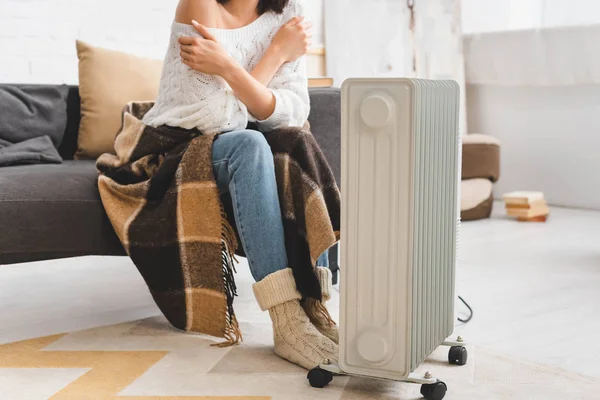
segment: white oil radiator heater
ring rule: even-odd
[[[461,159],[459,129],[459,85],[453,81],[410,79],[375,79],[348,79],[342,86],[342,164],[341,268],[340,349],[339,365],[327,364],[310,371],[308,378],[313,387],[325,387],[336,374],[361,376],[411,382],[421,384],[421,394],[428,400],[441,400],[446,394],[446,385],[428,373],[418,376],[413,372],[439,345],[450,345],[449,360],[452,364],[465,365],[467,354],[461,337],[454,342],[447,340],[454,328],[455,274],[459,220],[459,190]]]

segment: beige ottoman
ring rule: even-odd
[[[464,221],[480,219],[489,217],[491,213],[493,204],[492,183],[497,181],[500,176],[500,144],[498,140],[490,136],[479,134],[469,134],[462,137],[462,172],[461,195],[461,217]]]
[[[490,180],[482,178],[475,178],[461,181],[461,219],[465,221],[489,218],[492,210],[493,201],[492,190],[492,183]]]

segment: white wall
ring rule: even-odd
[[[81,39],[94,45],[128,52],[153,58],[162,58],[168,41],[169,30],[177,0],[171,0],[14,0],[0,0],[0,52],[2,59],[0,66],[0,82],[45,83],[77,83],[77,59],[75,47],[75,39]]]
[[[463,20],[463,30],[465,34],[541,28],[548,28],[570,26],[600,24],[600,1],[596,0],[462,0]]]
[[[600,24],[600,1],[596,0],[543,0],[543,5],[540,24],[543,27],[553,27]]]
[[[516,190],[538,190],[543,191],[548,202],[553,205],[596,209],[600,209],[600,158],[598,154],[600,147],[600,85],[589,85],[554,87],[510,87],[469,85],[467,94],[469,126],[472,132],[482,132],[498,138],[501,143],[501,176],[494,189],[497,199],[504,193]]]
[[[513,190],[542,190],[550,204],[564,206],[600,209],[600,158],[597,151],[600,145],[600,60],[597,49],[600,38],[600,25],[586,26],[536,29],[476,34],[466,37],[464,42],[467,75],[469,128],[471,132],[484,133],[498,138],[501,142],[501,177],[495,188],[496,197]]]
[[[81,39],[93,45],[127,52],[156,59],[162,59],[168,42],[170,25],[173,18],[177,0],[0,0],[0,82],[41,83],[77,83],[78,79],[77,58],[75,48],[75,39]],[[322,0],[306,0],[310,19],[316,22],[314,44],[322,43]]]
[[[464,34],[524,29],[528,29],[540,24],[541,15],[540,14],[543,0],[462,0],[462,10],[463,30]]]
[[[435,79],[455,79],[464,89],[464,65],[462,47],[460,0],[417,0],[412,7],[406,0],[325,0],[327,75],[334,78],[336,85],[341,85],[344,80],[351,77],[413,77]],[[466,117],[463,112],[461,116],[461,132],[466,132]],[[464,95],[461,100],[464,104]]]

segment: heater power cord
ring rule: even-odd
[[[463,323],[468,323],[473,317],[473,310],[469,304],[460,296],[458,296],[459,300],[466,306],[469,311],[469,316],[465,319],[458,317],[457,320]]]

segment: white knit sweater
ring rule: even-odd
[[[307,120],[310,108],[306,71],[305,56],[294,62],[286,63],[281,67],[268,86],[274,94],[276,101],[275,112],[264,121],[257,121],[248,111],[245,105],[237,99],[228,83],[219,76],[204,74],[193,70],[182,63],[178,38],[182,36],[200,36],[192,25],[173,22],[169,47],[164,62],[158,97],[155,105],[144,117],[143,122],[151,126],[167,125],[189,129],[196,128],[205,133],[218,133],[245,129],[249,122],[256,122],[266,130],[289,126],[302,126]],[[267,12],[252,23],[239,29],[208,29],[244,70],[251,72],[263,56],[279,28],[293,17],[304,15],[304,0],[291,0],[282,14]]]

